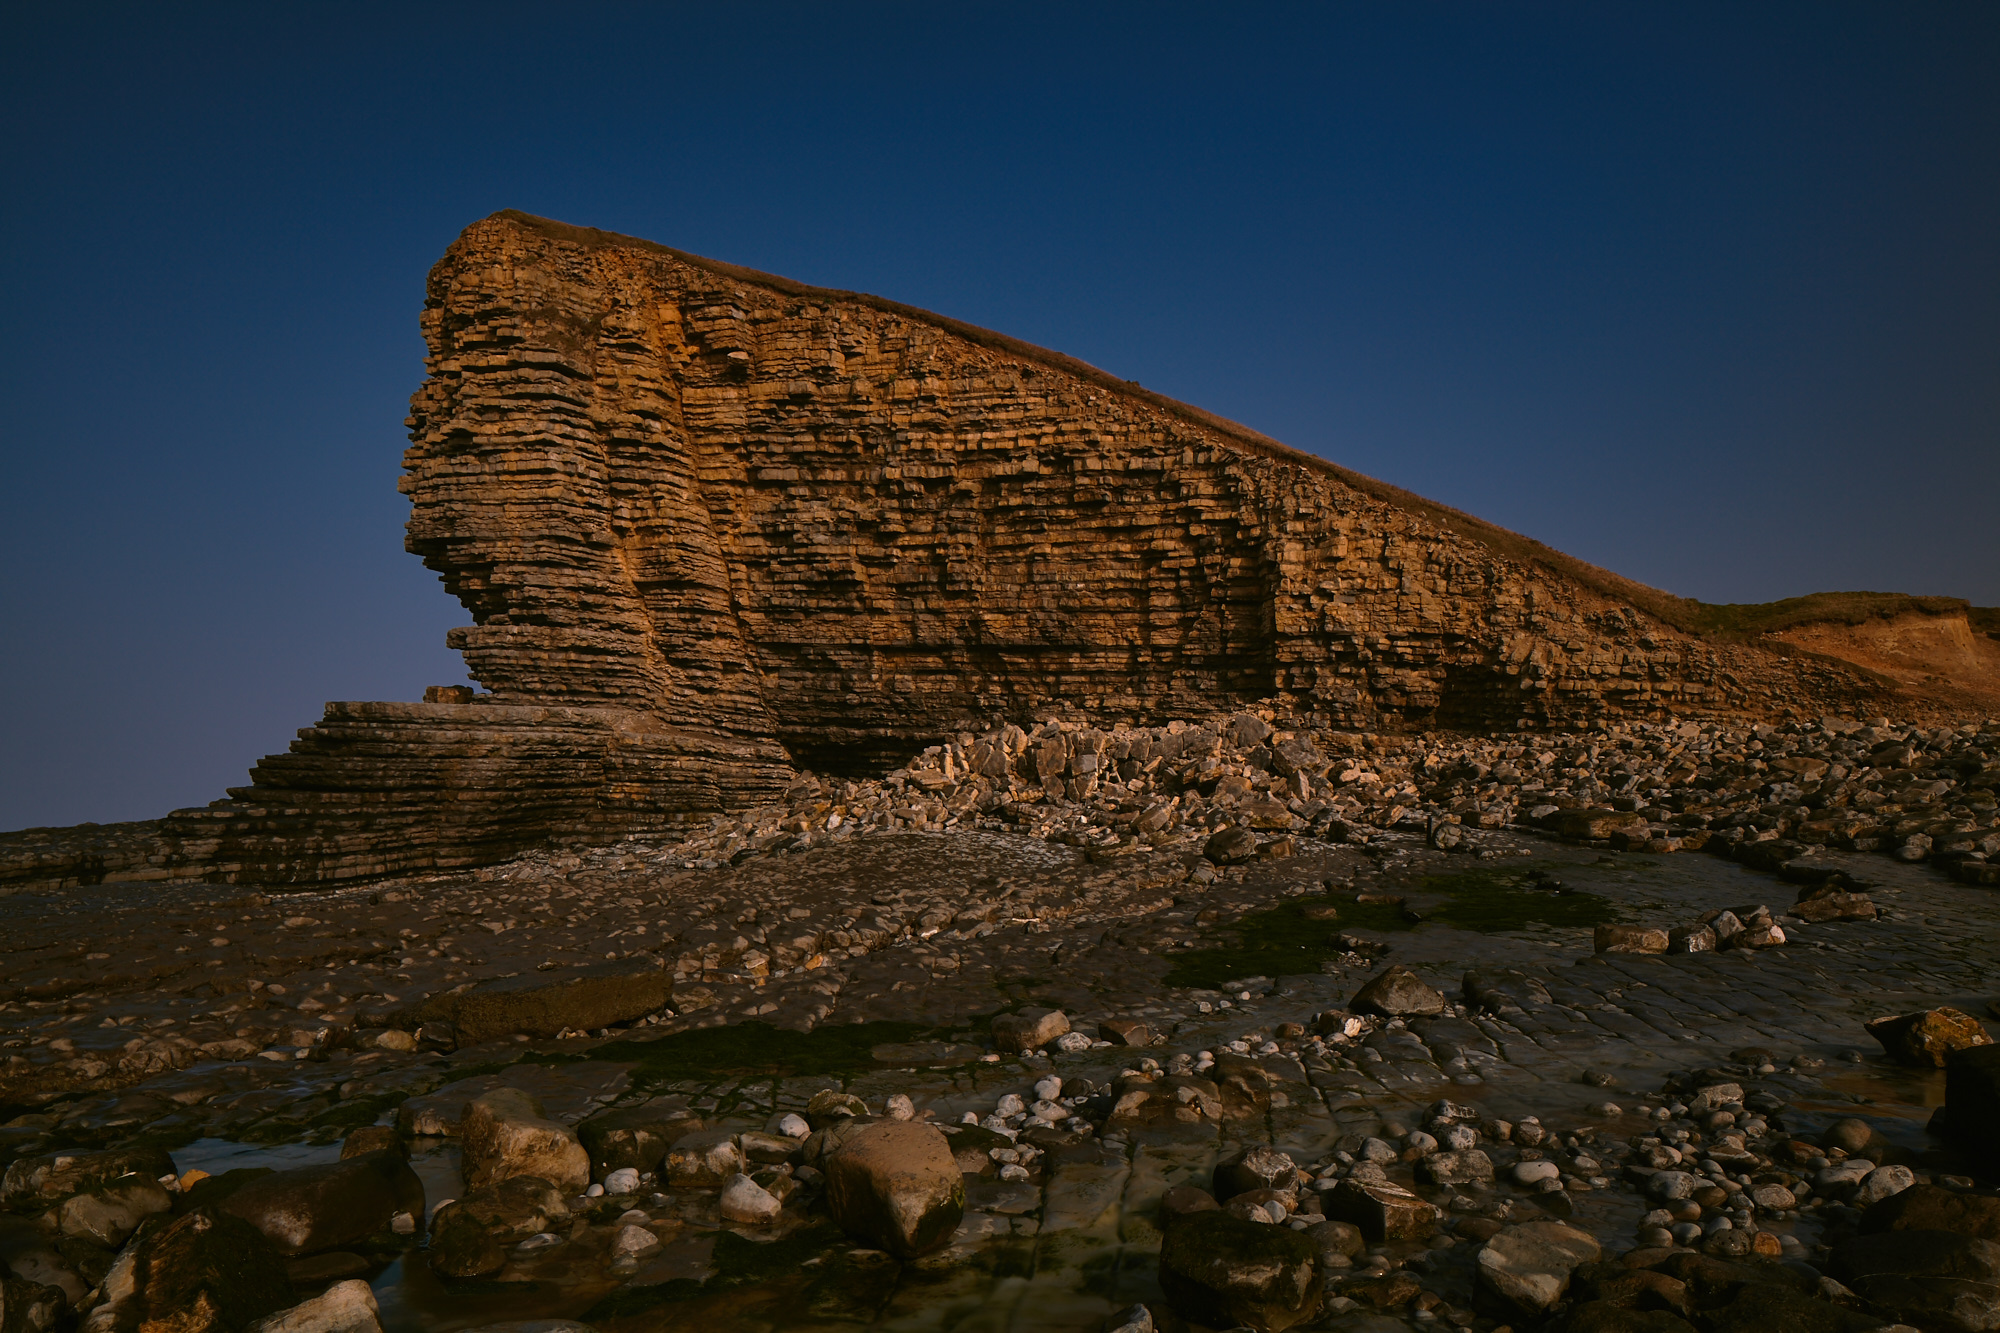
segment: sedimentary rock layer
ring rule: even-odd
[[[339,704],[223,803],[169,817],[142,874],[287,882],[378,876],[492,860],[542,838],[590,837],[769,799],[803,768],[840,771],[883,765],[945,735],[1051,711],[1139,723],[1268,700],[1318,727],[1533,729],[1622,717],[1840,707],[1878,688],[1846,665],[1691,639],[1632,605],[1656,594],[1461,514],[1380,485],[1060,355],[876,298],[811,288],[633,240],[505,212],[468,227],[431,273],[423,317],[429,377],[414,397],[402,488],[413,502],[407,541],[470,611],[474,625],[450,633],[486,696],[425,704]]]
[[[1334,468],[1052,354],[877,300],[801,287],[621,238],[506,213],[471,226],[433,271],[424,321],[431,375],[414,402],[404,488],[414,502],[408,541],[473,613],[476,625],[453,633],[474,674],[500,703],[611,704],[783,744],[812,763],[906,748],[963,722],[1057,705],[1140,719],[1277,696],[1336,725],[1546,726],[1616,713],[1711,712],[1802,690],[1796,666],[1691,640],[1597,590],[1366,491]]]

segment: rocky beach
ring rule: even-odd
[[[525,855],[478,871],[283,894],[186,885],[71,885],[10,895],[4,1009],[8,1327],[180,1320],[198,1327],[446,1329],[567,1320],[597,1328],[1728,1328],[1989,1328],[2000,1198],[1990,1193],[2000,1075],[1984,1026],[2000,949],[1992,923],[2000,727],[1914,728],[1839,720],[1740,729],[1689,722],[1483,739],[1322,734],[1268,709],[1161,727],[1012,726],[938,745],[879,781],[802,777],[778,802],[676,837]]]

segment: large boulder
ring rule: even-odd
[[[660,1009],[670,999],[673,976],[650,959],[608,962],[552,972],[530,972],[514,977],[482,982],[464,991],[434,996],[397,1019],[405,1027],[438,1020],[451,1022],[462,1045],[518,1034],[547,1038],[569,1030],[587,1031],[629,1022]]]
[[[169,1154],[156,1148],[56,1152],[18,1159],[9,1165],[0,1184],[0,1207],[46,1207],[81,1192],[107,1185],[128,1174],[157,1181],[163,1175],[177,1173]]]
[[[514,1244],[567,1223],[570,1217],[564,1193],[545,1180],[515,1175],[440,1207],[432,1218],[429,1251],[431,1267],[444,1276],[462,1278],[483,1276],[500,1270]]]
[[[259,1320],[250,1326],[246,1333],[381,1333],[378,1304],[370,1285],[365,1281],[356,1279],[338,1282],[319,1295]]]
[[[250,1181],[220,1202],[221,1210],[250,1222],[285,1256],[298,1256],[342,1248],[389,1230],[398,1213],[421,1219],[426,1197],[421,1180],[399,1152],[377,1151],[328,1163],[275,1172]]]
[[[260,1231],[238,1217],[200,1206],[171,1221],[152,1225],[129,1245],[102,1283],[104,1302],[91,1311],[84,1333],[120,1333],[131,1328],[153,1333],[233,1333],[295,1302],[283,1259]]]
[[[1906,1229],[1857,1236],[1835,1247],[1834,1271],[1856,1293],[1901,1321],[1929,1330],[1946,1330],[1950,1333],[1983,1333],[2000,1328],[2000,1244],[1955,1232]]]
[[[671,1185],[682,1187],[716,1187],[724,1184],[743,1169],[744,1160],[735,1135],[729,1130],[719,1128],[695,1131],[679,1137],[664,1154],[659,1169],[662,1178]]]
[[[963,1178],[945,1136],[933,1126],[917,1122],[885,1121],[858,1128],[824,1159],[826,1203],[835,1221],[849,1234],[900,1257],[919,1255],[948,1243],[962,1219],[965,1197]]]
[[[1262,1190],[1296,1193],[1298,1187],[1297,1166],[1290,1156],[1268,1145],[1252,1145],[1230,1156],[1216,1166],[1213,1177],[1215,1199],[1224,1201],[1249,1191]]]
[[[1070,1031],[1070,1023],[1063,1011],[1029,1007],[1015,1014],[1000,1015],[992,1021],[992,1032],[996,1046],[1003,1052],[1015,1053],[1042,1048]]]
[[[461,1126],[463,1171],[469,1188],[478,1189],[515,1176],[537,1177],[573,1193],[581,1193],[590,1183],[591,1167],[588,1155],[572,1129],[547,1117],[539,1100],[519,1089],[501,1088],[480,1095],[468,1103]]]
[[[1389,1241],[1422,1239],[1435,1232],[1440,1216],[1439,1210],[1410,1191],[1391,1182],[1349,1178],[1321,1197],[1323,1213],[1328,1219],[1347,1222],[1359,1228],[1370,1243],[1379,1244]]]
[[[588,1118],[577,1126],[577,1134],[590,1159],[594,1175],[600,1180],[614,1170],[629,1168],[643,1173],[657,1171],[670,1146],[689,1133],[703,1129],[704,1122],[687,1111],[678,1101],[661,1100],[637,1106],[616,1108]]]
[[[1946,1231],[2000,1243],[2000,1194],[1959,1192],[1928,1184],[1916,1184],[1873,1203],[1862,1215],[1857,1229],[1863,1235],[1902,1230],[1925,1230]]]
[[[1936,1122],[1937,1129],[1966,1153],[1983,1163],[1989,1172],[2000,1173],[2000,1105],[2000,1045],[1983,1045],[1955,1051],[1946,1060],[1946,1100]]]
[[[1244,1326],[1259,1330],[1284,1330],[1315,1317],[1321,1302],[1324,1277],[1317,1244],[1306,1236],[1288,1228],[1236,1218],[1219,1211],[1203,1211],[1183,1217],[1166,1233],[1160,1253],[1159,1280],[1176,1312],[1191,1321],[1219,1329]]]
[[[86,1240],[113,1250],[120,1248],[146,1218],[172,1210],[173,1199],[155,1179],[131,1174],[99,1188],[70,1196],[57,1210],[58,1228],[65,1237]]]
[[[1391,966],[1368,982],[1356,993],[1349,1007],[1355,1012],[1388,1017],[1439,1014],[1447,1007],[1444,995],[1426,984],[1406,966],[1398,964]]]
[[[1868,1022],[1867,1029],[1881,1044],[1889,1055],[1901,1063],[1918,1067],[1944,1068],[1952,1052],[1992,1044],[1993,1040],[1976,1019],[1954,1008],[1941,1008],[1879,1018]]]
[[[0,1262],[0,1329],[7,1333],[43,1333],[54,1328],[63,1317],[68,1300],[62,1288],[36,1282],[7,1272],[5,1264]]]
[[[1538,1315],[1551,1309],[1567,1290],[1574,1269],[1597,1261],[1601,1250],[1594,1238],[1588,1233],[1555,1221],[1535,1221],[1504,1229],[1486,1242],[1476,1255],[1480,1283],[1525,1312]]]

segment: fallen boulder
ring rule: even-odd
[[[462,1278],[483,1276],[500,1270],[514,1244],[568,1222],[570,1216],[564,1194],[546,1180],[516,1175],[439,1207],[431,1220],[430,1265],[443,1276]]]
[[[2000,1194],[1960,1192],[1929,1184],[1916,1184],[1878,1200],[1865,1210],[1857,1227],[1860,1234],[1867,1235],[1900,1230],[1946,1231],[2000,1243]]]
[[[1443,1012],[1446,1006],[1445,995],[1426,984],[1406,966],[1397,964],[1391,966],[1365,984],[1355,995],[1350,1005],[1352,1011],[1387,1017],[1414,1015],[1433,1015]]]
[[[1029,1007],[1015,1014],[1000,1015],[992,1021],[992,1031],[996,1046],[1003,1052],[1016,1053],[1044,1047],[1070,1031],[1070,1023],[1064,1011]]]
[[[1175,1310],[1186,1319],[1218,1329],[1244,1326],[1263,1331],[1285,1330],[1315,1317],[1320,1307],[1324,1278],[1317,1245],[1303,1234],[1283,1227],[1234,1218],[1216,1210],[1185,1215],[1166,1233],[1160,1253],[1159,1280]]]
[[[629,1022],[660,1009],[671,998],[672,974],[650,960],[635,959],[596,964],[554,972],[535,972],[479,983],[466,990],[434,996],[396,1017],[396,1026],[415,1028],[423,1023],[442,1020],[452,1024],[461,1045],[521,1034],[549,1039],[567,1030],[586,1031]]]
[[[1437,1208],[1403,1187],[1387,1181],[1373,1181],[1349,1178],[1321,1197],[1323,1212],[1327,1219],[1347,1222],[1357,1227],[1370,1243],[1425,1238],[1435,1231],[1441,1216]]]
[[[1903,1064],[1919,1067],[1943,1068],[1952,1052],[1992,1044],[1993,1040],[1976,1019],[1954,1008],[1940,1007],[1932,1010],[1882,1017],[1870,1021],[1866,1027],[1891,1057]]]
[[[1601,1249],[1591,1234],[1555,1221],[1534,1221],[1500,1231],[1483,1245],[1476,1256],[1480,1283],[1524,1311],[1536,1315],[1551,1309],[1567,1290],[1572,1272],[1582,1265],[1597,1262]]]
[[[153,1180],[177,1171],[168,1153],[157,1149],[113,1149],[96,1151],[64,1151],[22,1158],[10,1164],[0,1182],[0,1207],[45,1207],[86,1190],[101,1187],[129,1174]]]
[[[66,1237],[86,1240],[115,1251],[134,1233],[145,1218],[171,1211],[173,1199],[156,1180],[132,1174],[99,1188],[74,1195],[62,1203],[57,1211],[58,1230]]]
[[[834,1219],[845,1231],[869,1244],[905,1259],[947,1244],[962,1219],[965,1199],[964,1182],[946,1138],[936,1127],[919,1122],[883,1121],[858,1128],[824,1158],[826,1203]]]
[[[389,1230],[398,1213],[421,1219],[425,1208],[425,1192],[420,1179],[399,1152],[377,1151],[334,1162],[275,1172],[251,1180],[220,1201],[220,1210],[249,1222],[284,1256],[299,1256],[342,1248]]]
[[[1953,1333],[1983,1333],[2000,1327],[2000,1244],[1954,1232],[1908,1229],[1857,1236],[1835,1247],[1833,1263],[1838,1276],[1856,1293],[1900,1320],[1927,1329],[1949,1330]]]
[[[463,1170],[469,1188],[478,1189],[514,1176],[534,1176],[576,1194],[590,1183],[591,1167],[588,1155],[570,1128],[547,1118],[538,1099],[518,1089],[504,1088],[482,1094],[469,1102],[461,1125]]]
[[[247,1333],[381,1333],[378,1303],[367,1281],[352,1279],[336,1283],[318,1296],[263,1318],[249,1326]]]
[[[282,1257],[255,1227],[239,1218],[201,1206],[138,1236],[121,1255],[101,1284],[104,1302],[90,1312],[85,1333],[107,1333],[127,1329],[170,1330],[174,1333],[233,1333],[295,1302]]]

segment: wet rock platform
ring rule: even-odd
[[[1947,1074],[1892,1061],[1864,1027],[1871,1018],[1944,1007],[1984,1016],[2000,960],[1990,891],[1916,864],[1827,849],[1819,854],[1868,893],[1879,918],[1812,922],[1788,914],[1796,884],[1731,860],[1567,845],[1520,828],[1466,829],[1449,852],[1420,832],[1382,830],[1360,845],[1293,836],[1243,864],[1220,866],[1188,848],[1084,848],[993,830],[892,832],[706,866],[669,842],[526,855],[490,872],[269,897],[226,887],[87,886],[7,898],[7,1227],[0,1250],[16,1281],[59,1292],[45,1327],[110,1310],[124,1235],[67,1219],[49,1161],[164,1152],[70,1197],[154,1177],[160,1217],[227,1210],[232,1169],[297,1169],[369,1150],[408,1155],[425,1207],[359,1224],[341,1248],[274,1259],[294,1301],[364,1280],[382,1328],[451,1330],[535,1317],[597,1327],[1059,1329],[1192,1326],[1161,1257],[1180,1199],[1305,1239],[1313,1328],[1552,1326],[1597,1306],[1715,1328],[1674,1261],[1765,1266],[1771,1291],[1833,1277],[1874,1193],[1919,1186],[1978,1194],[1979,1166],[1927,1131]],[[828,1213],[824,1170],[849,1130],[884,1119],[938,1126],[963,1177],[962,1217],[939,1248],[903,1258],[847,1234]],[[1658,953],[1596,952],[1608,924],[1674,927],[1766,906],[1783,946]],[[593,1183],[531,1204],[495,1202],[467,1184],[536,1133],[569,1143]],[[438,1238],[472,1217],[505,1241],[474,1277],[439,1271]],[[532,1125],[470,1137],[468,1106],[508,1088]],[[1417,1000],[1370,1013],[1356,995],[1392,964],[1408,968]],[[1273,1187],[1231,1191],[1233,1160],[1261,1146],[1288,1158]],[[1578,1231],[1606,1257],[1551,1270],[1543,1221]],[[1846,1286],[1806,1294],[1823,1316],[1892,1322]],[[1431,1220],[1402,1234],[1374,1229],[1366,1185]],[[495,1011],[537,1030],[493,1035]],[[1263,1297],[1252,1326],[1287,1326]]]

